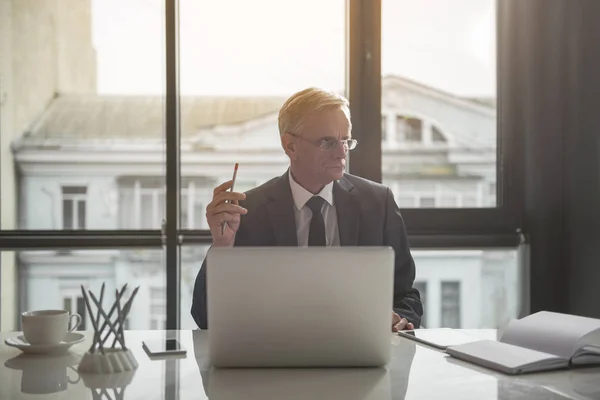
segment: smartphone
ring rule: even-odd
[[[150,357],[169,356],[176,355],[181,356],[185,356],[187,352],[185,348],[175,339],[163,339],[161,340],[148,340],[142,342],[142,346],[146,352]]]

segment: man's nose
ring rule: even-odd
[[[334,156],[337,158],[346,158],[348,151],[348,147],[346,143],[340,139],[332,151],[334,152]]]

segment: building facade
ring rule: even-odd
[[[163,219],[165,204],[164,165],[163,100],[159,97],[106,96],[69,94],[57,96],[29,129],[12,143],[18,173],[19,225],[23,229],[160,229]],[[459,98],[396,76],[388,76],[382,82],[383,180],[392,190],[400,207],[494,207],[496,199],[496,117],[494,104],[481,100]],[[277,111],[285,98],[183,98],[181,116],[182,222],[183,228],[206,229],[205,210],[215,186],[230,178],[234,161],[240,163],[236,189],[246,190],[286,171],[288,161],[280,146],[277,125]],[[22,309],[60,307],[86,314],[78,287],[83,284],[96,291],[104,281],[112,291],[127,282],[131,289],[139,284],[140,290],[127,323],[133,329],[164,328],[166,303],[164,258],[161,250],[76,251],[22,252],[18,256]],[[519,268],[516,251],[458,250],[413,251],[417,269],[416,287],[421,291],[425,308],[424,325],[428,327],[498,327],[517,314]],[[182,260],[182,328],[195,327],[189,312],[194,280],[205,254],[205,246],[184,246]]]

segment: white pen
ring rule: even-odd
[[[232,185],[230,189],[230,192],[233,192],[237,175],[237,174],[239,163],[235,163],[232,181]],[[225,226],[227,222],[225,221],[224,221],[221,226],[221,235],[225,234],[224,233]],[[230,201],[226,200],[225,202],[226,204],[230,203]]]

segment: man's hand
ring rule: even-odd
[[[392,313],[392,330],[393,332],[397,332],[403,330],[412,330],[414,329],[414,325],[406,320],[405,318],[401,318],[397,313],[393,312]]]
[[[235,240],[235,236],[240,224],[241,215],[247,213],[247,210],[239,205],[237,201],[246,199],[245,193],[231,192],[226,191],[233,185],[231,180],[222,184],[215,189],[214,188],[213,199],[208,205],[206,209],[206,217],[213,239],[213,246],[223,247],[232,246]],[[222,233],[221,228],[223,222],[227,222]]]

